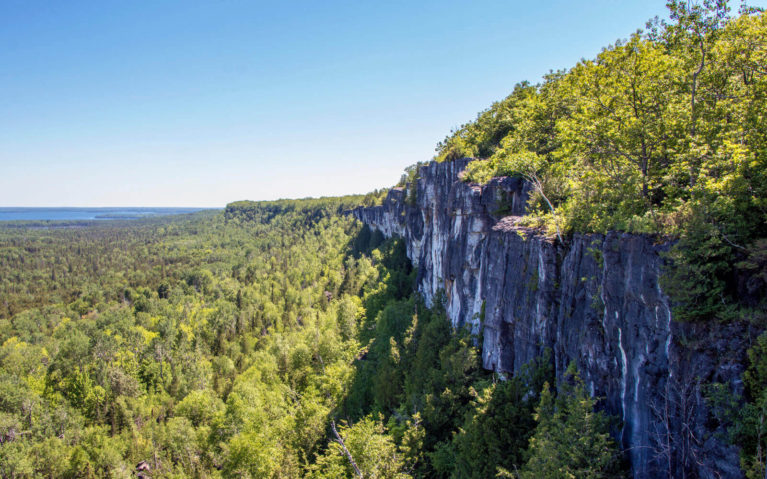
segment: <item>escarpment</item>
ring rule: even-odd
[[[393,188],[381,206],[354,209],[355,217],[386,236],[397,235],[405,240],[408,254],[418,272],[417,286],[429,305],[444,291],[445,307],[454,326],[467,326],[480,337],[484,367],[510,375],[548,348],[552,351],[557,375],[561,379],[569,363],[575,360],[582,379],[607,412],[618,419],[614,435],[626,452],[634,478],[699,477],[741,477],[737,449],[727,444],[705,398],[706,385],[718,381],[738,390],[747,346],[743,326],[736,324],[687,324],[673,321],[671,304],[659,285],[666,245],[644,236],[613,232],[606,235],[575,235],[562,245],[544,234],[515,225],[518,217],[524,215],[530,186],[519,178],[497,178],[482,186],[460,182],[459,175],[470,159],[423,166],[413,190]]]

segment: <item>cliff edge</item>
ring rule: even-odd
[[[430,305],[441,291],[445,291],[447,314],[455,327],[466,326],[480,337],[484,368],[512,374],[547,348],[552,350],[557,376],[561,378],[570,362],[575,361],[586,385],[607,412],[620,420],[614,434],[625,451],[635,478],[697,477],[706,478],[741,478],[737,448],[728,445],[705,400],[705,385],[714,382],[729,384],[735,391],[740,388],[747,340],[743,325],[687,324],[674,322],[668,297],[662,292],[659,281],[667,244],[657,243],[650,237],[614,232],[604,235],[575,235],[562,245],[544,234],[516,225],[516,219],[524,214],[530,186],[519,178],[497,178],[482,186],[460,182],[459,175],[471,159],[422,166],[416,185],[392,189],[381,206],[353,209],[354,217],[387,236],[397,235],[405,240],[408,255],[417,270],[417,288]]]

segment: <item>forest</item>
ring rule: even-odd
[[[333,477],[491,477],[498,473],[537,477],[540,464],[615,478],[623,472],[619,452],[609,435],[609,418],[593,411],[594,404],[573,369],[569,383],[555,391],[547,358],[530,365],[525,373],[506,381],[481,368],[475,340],[466,331],[454,331],[439,304],[428,310],[414,290],[414,273],[400,240],[387,240],[343,213],[364,197],[233,203],[221,212],[73,227],[7,225],[0,228],[0,268],[4,306],[0,329],[0,475],[11,478],[34,477]],[[553,451],[562,456],[561,465],[549,460]],[[583,438],[577,448],[571,443],[572,435]]]

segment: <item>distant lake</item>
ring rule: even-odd
[[[191,213],[203,210],[205,208],[135,207],[75,208],[70,207],[48,208],[6,207],[0,207],[0,221],[11,221],[18,220],[31,221],[66,220],[117,220],[138,219],[166,215],[173,215]]]

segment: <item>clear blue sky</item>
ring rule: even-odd
[[[3,0],[0,4],[0,206],[222,206],[231,201],[362,193],[395,183],[406,165],[431,158],[435,144],[451,130],[510,92],[515,83],[526,79],[534,82],[551,69],[570,67],[582,57],[593,57],[604,46],[629,35],[653,15],[665,15],[665,0],[409,1],[347,1],[265,2],[225,0],[212,1],[69,1]]]

